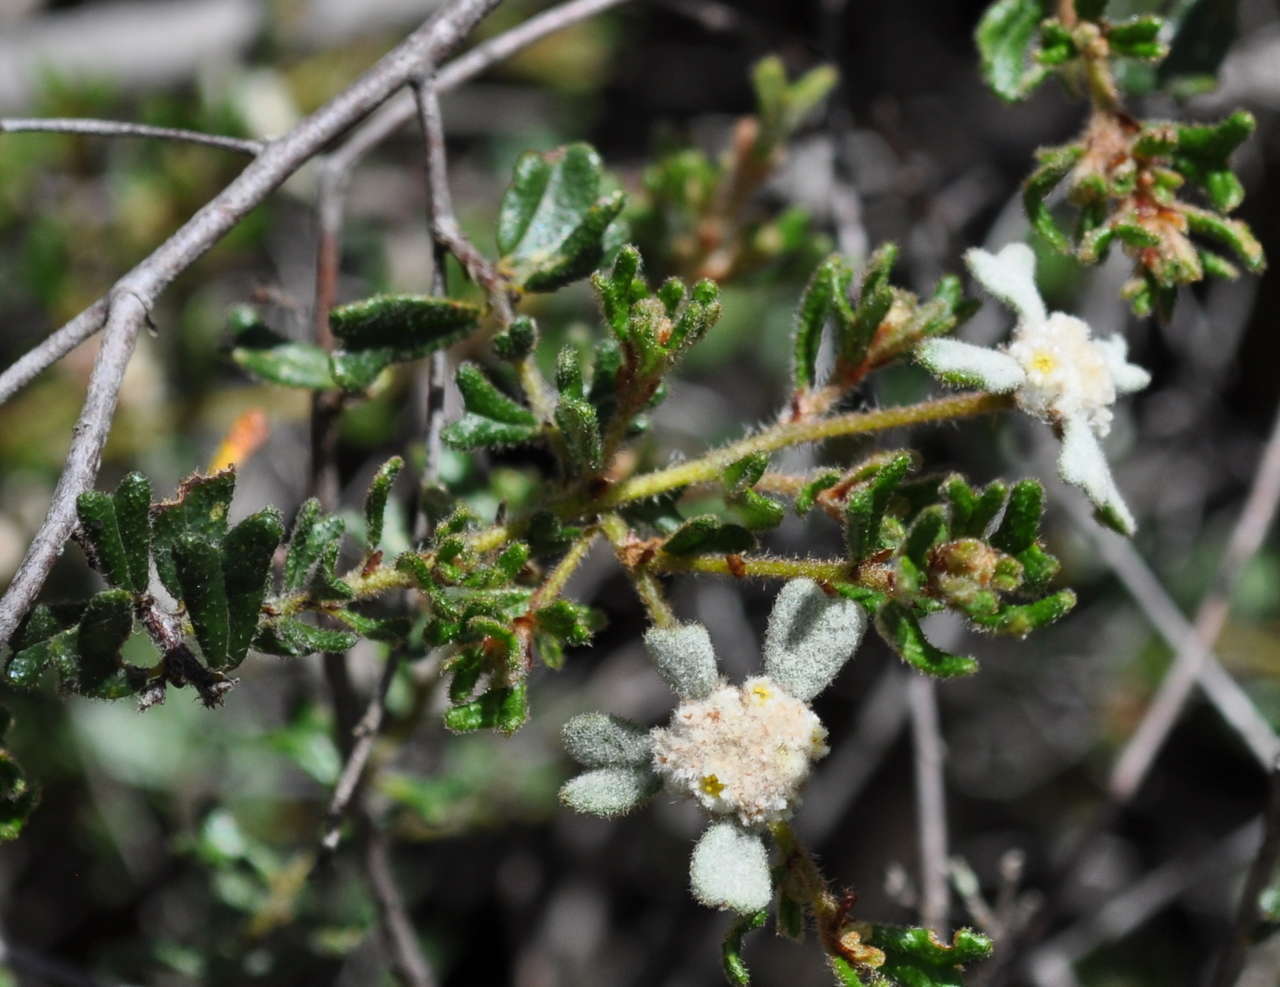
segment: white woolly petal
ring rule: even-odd
[[[694,848],[691,863],[691,887],[696,900],[709,907],[731,909],[741,913],[752,913],[768,907],[772,897],[772,888],[766,849],[760,837],[728,822],[717,822],[709,826]]]
[[[928,339],[915,349],[914,358],[943,382],[957,386],[975,387],[995,393],[1007,393],[1015,390],[1023,384],[1026,376],[1018,362],[1003,352],[952,339]]]
[[[1020,324],[1035,324],[1045,321],[1048,314],[1034,282],[1035,256],[1030,247],[1022,243],[1010,243],[994,255],[979,248],[973,248],[966,252],[965,260],[973,276],[989,293],[1018,312]]]
[[[604,817],[619,816],[632,810],[656,793],[662,784],[655,774],[647,768],[627,767],[606,767],[583,773],[564,784],[559,793],[560,802],[577,811]]]
[[[573,717],[563,726],[562,737],[565,749],[574,760],[585,767],[600,767],[612,765],[645,765],[650,761],[651,753],[648,731],[638,725],[617,717],[597,712],[590,712]]]
[[[866,626],[865,613],[856,603],[840,597],[830,598],[813,580],[799,579],[787,583],[778,595],[771,614],[764,643],[764,669],[767,675],[793,697],[807,702],[827,687],[858,646]]]
[[[700,699],[709,695],[719,682],[714,651],[707,630],[703,625],[694,623],[670,628],[651,628],[644,637],[647,650],[663,676],[681,699]]]
[[[1062,444],[1058,462],[1059,471],[1063,480],[1083,490],[1097,509],[1099,519],[1124,534],[1131,535],[1136,531],[1135,521],[1115,484],[1100,444],[1086,420],[1078,416],[1065,419],[1062,428]]]
[[[1102,351],[1113,379],[1116,391],[1122,395],[1142,390],[1150,384],[1151,376],[1143,367],[1127,362],[1127,340],[1121,335],[1117,334],[1104,339],[1097,339],[1096,343]]]

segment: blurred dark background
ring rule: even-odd
[[[774,52],[795,72],[834,61],[842,80],[830,107],[804,128],[753,209],[805,208],[815,231],[857,259],[886,239],[900,244],[899,282],[923,291],[971,245],[997,246],[1027,234],[1017,194],[1037,146],[1067,141],[1084,121],[1081,104],[1052,84],[1011,108],[983,88],[971,36],[982,2],[636,2],[557,34],[443,99],[455,202],[479,246],[490,250],[497,199],[519,151],[589,139],[631,192],[653,153],[687,145],[719,154],[737,117],[752,111],[751,65]],[[43,803],[20,841],[0,847],[0,983],[367,984],[390,982],[354,853],[313,866],[315,838],[338,763],[319,663],[256,657],[222,710],[208,712],[179,692],[151,712],[48,693],[0,695],[17,720],[8,745],[43,790]],[[638,647],[644,617],[607,551],[598,551],[571,584],[610,619],[593,646],[533,680],[534,721],[512,739],[445,736],[433,711],[415,725],[406,715],[431,670],[415,666],[391,692],[399,742],[381,747],[374,805],[395,840],[394,868],[443,985],[715,985],[725,918],[696,907],[685,888],[698,814],[664,796],[638,816],[607,824],[557,810],[554,791],[570,772],[556,735],[568,715],[597,707],[648,723],[664,718],[671,701]],[[1157,687],[1171,653],[1125,588],[1071,491],[1051,479],[1046,538],[1081,600],[1071,617],[1025,642],[974,638],[944,622],[932,632],[984,660],[979,676],[940,687],[952,847],[990,893],[1022,857],[1018,892],[1030,908],[1059,857],[1101,805],[1107,773]],[[131,3],[0,0],[0,115],[94,115],[265,137],[282,131],[337,91],[430,11],[432,0],[151,0]],[[1134,547],[1186,614],[1198,604],[1243,501],[1276,410],[1278,276],[1185,289],[1167,326],[1133,320],[1119,296],[1124,258],[1087,272],[1046,256],[1041,279],[1052,306],[1078,312],[1100,333],[1123,331],[1154,385],[1119,409],[1110,447],[1119,483],[1142,525]],[[1088,845],[1034,966],[1036,983],[1067,986],[1196,984],[1228,926],[1264,796],[1264,775],[1248,749],[1197,694],[1132,805]],[[312,277],[314,172],[304,170],[167,292],[131,367],[103,469],[104,484],[141,467],[162,491],[208,460],[238,415],[265,411],[271,437],[241,469],[236,513],[275,503],[288,513],[304,498],[308,432],[304,394],[252,383],[226,357],[226,309],[247,299],[264,303],[283,332],[303,333]],[[242,162],[211,148],[41,135],[0,136],[0,364],[4,366],[95,298],[235,174]],[[798,821],[832,880],[857,891],[859,915],[910,922],[917,861],[912,751],[898,663],[872,638],[818,707],[833,736]],[[655,417],[660,448],[692,451],[774,415],[787,390],[789,312],[809,271],[796,260],[725,285],[725,315]],[[1240,213],[1275,256],[1280,208],[1264,177],[1280,164],[1280,8],[1268,0],[1198,0],[1207,61],[1224,59],[1219,89],[1179,102],[1155,90],[1132,97],[1137,114],[1211,119],[1243,105],[1258,116],[1258,133],[1237,155],[1249,195]],[[429,265],[418,144],[407,129],[361,166],[352,188],[340,294],[425,289]],[[0,410],[0,583],[10,577],[49,500],[94,351],[88,342]],[[1273,537],[1243,573],[1217,654],[1265,718],[1280,719],[1280,555]],[[1051,473],[1039,425],[979,422],[920,435],[930,465],[987,479]],[[707,623],[731,678],[751,669],[774,587],[682,577],[670,589],[680,615]],[[372,469],[411,440],[402,392],[392,388],[348,414],[341,431],[345,505],[355,511]],[[759,984],[825,984],[819,954],[764,933],[749,941],[748,956]],[[443,473],[492,513],[502,482],[520,483],[520,461],[487,463],[450,453]],[[577,288],[533,307],[564,338],[590,339],[595,323],[590,293]],[[840,534],[824,517],[788,521],[771,542],[778,551],[822,553]],[[927,394],[926,378],[907,367],[880,375],[860,400],[891,403]],[[74,548],[60,562],[46,595],[75,596],[94,579]],[[1280,942],[1257,948],[1243,982],[1262,987],[1280,981]],[[980,343],[1003,338],[1005,314],[989,304],[961,333]],[[490,36],[541,7],[511,1],[482,27]],[[383,656],[370,645],[353,656],[362,686],[374,680]],[[824,461],[846,461],[866,445],[825,448]],[[975,921],[957,900],[953,924]]]

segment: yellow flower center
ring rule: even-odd
[[[714,798],[719,796],[725,790],[725,785],[719,780],[715,774],[710,774],[705,776],[701,779],[700,786],[701,790],[706,794]]]
[[[1057,360],[1051,353],[1042,350],[1037,352],[1031,357],[1030,364],[1030,369],[1035,372],[1042,374],[1050,374],[1057,368]]]
[[[764,702],[771,698],[773,694],[768,687],[761,683],[756,683],[750,690],[752,696],[759,702]]]

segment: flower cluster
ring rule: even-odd
[[[699,623],[649,630],[644,641],[655,664],[681,700],[667,726],[648,730],[606,714],[590,713],[572,718],[563,731],[566,749],[587,770],[562,787],[561,800],[577,810],[603,816],[616,816],[637,807],[667,782],[674,791],[694,797],[713,820],[694,849],[690,878],[695,896],[706,905],[751,913],[769,905],[772,889],[763,830],[792,816],[813,763],[827,753],[826,729],[808,704],[828,685],[856,649],[866,625],[865,613],[855,602],[829,596],[810,579],[788,583],[779,594],[771,614],[764,647],[764,675],[750,678],[738,687],[720,679],[709,634]]]
[[[1010,343],[1001,349],[990,349],[952,339],[930,339],[916,349],[915,359],[946,383],[1013,395],[1020,409],[1053,426],[1062,443],[1058,464],[1062,479],[1082,489],[1095,506],[1102,520],[1127,535],[1136,530],[1133,517],[1116,487],[1098,440],[1109,433],[1116,396],[1143,389],[1151,380],[1147,371],[1128,362],[1124,337],[1093,339],[1088,324],[1076,317],[1062,312],[1048,313],[1034,283],[1035,256],[1026,244],[1014,243],[993,254],[976,248],[967,252],[966,261],[975,279],[1019,316]]]

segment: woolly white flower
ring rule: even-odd
[[[564,727],[566,750],[588,770],[562,787],[561,799],[575,809],[603,816],[621,815],[648,799],[664,780],[673,788],[694,798],[713,818],[695,848],[690,871],[694,896],[704,904],[748,913],[766,906],[772,894],[767,855],[760,830],[792,816],[813,763],[828,753],[826,729],[807,703],[829,684],[859,644],[867,619],[857,603],[829,596],[810,579],[789,582],[776,599],[766,635],[764,661],[766,675],[749,678],[740,686],[727,684],[718,674],[707,629],[697,624],[650,629],[644,640],[658,669],[681,699],[668,724],[645,733],[636,725],[595,712],[577,716]]]
[[[1122,336],[1093,340],[1088,324],[1061,311],[1049,314],[1034,284],[1034,253],[1024,244],[1009,244],[996,255],[976,248],[966,253],[966,262],[979,283],[1016,312],[1018,319],[1009,344],[1001,349],[989,349],[952,339],[930,339],[916,348],[916,359],[945,383],[976,387],[995,393],[1012,393],[1020,409],[1051,424],[1064,442],[1058,465],[1063,479],[1081,488],[1090,497],[1103,521],[1126,534],[1134,533],[1134,520],[1113,482],[1098,440],[1109,433],[1116,396],[1143,389],[1151,379],[1145,370],[1127,362],[1127,346]]]
[[[682,703],[675,711],[668,727],[652,730],[653,765],[657,773],[678,789],[689,793],[710,813],[735,816],[744,827],[755,827],[789,818],[797,802],[800,787],[809,774],[812,763],[828,753],[826,729],[807,704],[789,695],[768,677],[754,677],[739,686],[723,685],[705,699]]]

